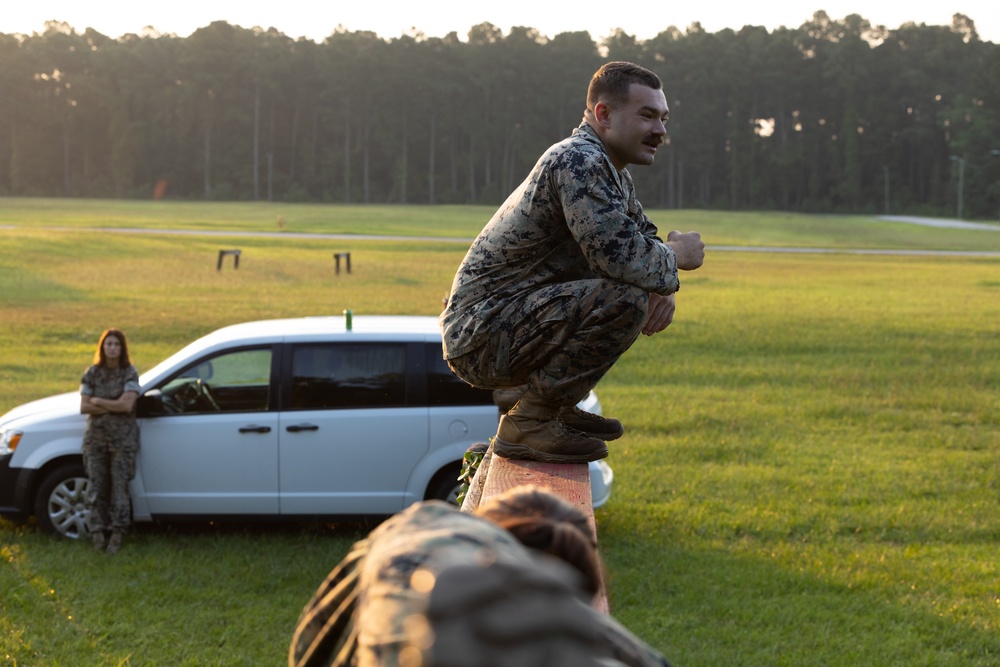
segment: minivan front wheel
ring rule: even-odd
[[[86,496],[89,486],[89,481],[82,463],[73,463],[60,466],[46,476],[39,487],[35,504],[35,515],[39,526],[47,533],[72,539],[79,539],[87,535],[87,520],[89,513],[86,504]]]
[[[462,482],[457,479],[460,472],[460,468],[457,464],[444,468],[436,474],[429,486],[426,498],[440,500],[457,505],[457,499],[462,487]]]

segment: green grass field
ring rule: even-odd
[[[713,245],[1000,251],[1000,232],[945,230],[848,217],[651,211],[661,229],[699,229],[708,244],[706,265],[683,276],[676,321],[665,333],[638,342],[597,388],[605,410],[626,423],[627,435],[610,447],[616,479],[612,500],[597,513],[614,615],[680,666],[864,665],[995,666],[1000,658],[1000,257],[712,252]],[[296,232],[472,238],[493,211],[480,207],[356,207],[0,199],[0,247],[0,413],[30,399],[75,389],[104,327],[125,329],[140,371],[217,326],[247,319],[338,313],[436,314],[467,245],[450,241],[381,241],[298,238]],[[92,553],[87,545],[51,539],[34,528],[0,521],[0,665],[282,665],[297,614],[327,572],[368,526],[358,524],[273,526],[141,525],[114,558]],[[285,239],[101,233],[97,227],[282,233]],[[240,269],[215,270],[219,248],[242,248]],[[334,276],[332,252],[351,251],[354,271]]]

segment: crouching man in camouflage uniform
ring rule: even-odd
[[[698,233],[670,232],[665,243],[637,200],[627,164],[651,164],[665,137],[669,111],[659,78],[651,71],[627,62],[609,62],[598,70],[590,82],[583,121],[570,137],[548,149],[519,188],[513,192],[476,239],[459,268],[441,321],[444,355],[454,372],[472,385],[490,389],[526,386],[522,399],[502,417],[493,450],[500,456],[549,462],[588,462],[608,456],[607,442],[623,435],[621,422],[584,412],[575,407],[640,335],[660,332],[672,322],[678,269],[694,270],[704,262],[704,245]]]

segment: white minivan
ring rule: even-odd
[[[442,358],[439,326],[433,317],[353,317],[310,317],[245,323],[222,328],[190,344],[140,377],[142,393],[136,405],[142,440],[131,490],[134,520],[352,518],[393,514],[420,499],[455,499],[463,455],[472,444],[488,441],[496,432],[499,414],[491,392],[470,387],[453,375]],[[79,412],[80,394],[72,392],[21,405],[0,418],[0,517],[21,521],[34,514],[42,529],[74,539],[86,534],[86,479],[80,452],[86,417]],[[614,473],[604,460],[590,464],[594,505],[607,502]],[[592,412],[601,412],[593,392],[579,407]]]

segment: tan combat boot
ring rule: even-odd
[[[119,531],[113,531],[107,545],[107,553],[110,555],[116,554],[121,548],[122,544],[123,534]]]
[[[530,460],[552,463],[584,463],[605,458],[609,453],[604,441],[581,432],[568,428],[559,418],[562,406],[545,401],[529,391],[507,414],[501,417],[494,448],[495,454],[509,459]]]
[[[624,434],[624,427],[619,420],[605,417],[582,410],[576,406],[572,406],[561,409],[558,419],[569,428],[606,441],[618,439]]]

